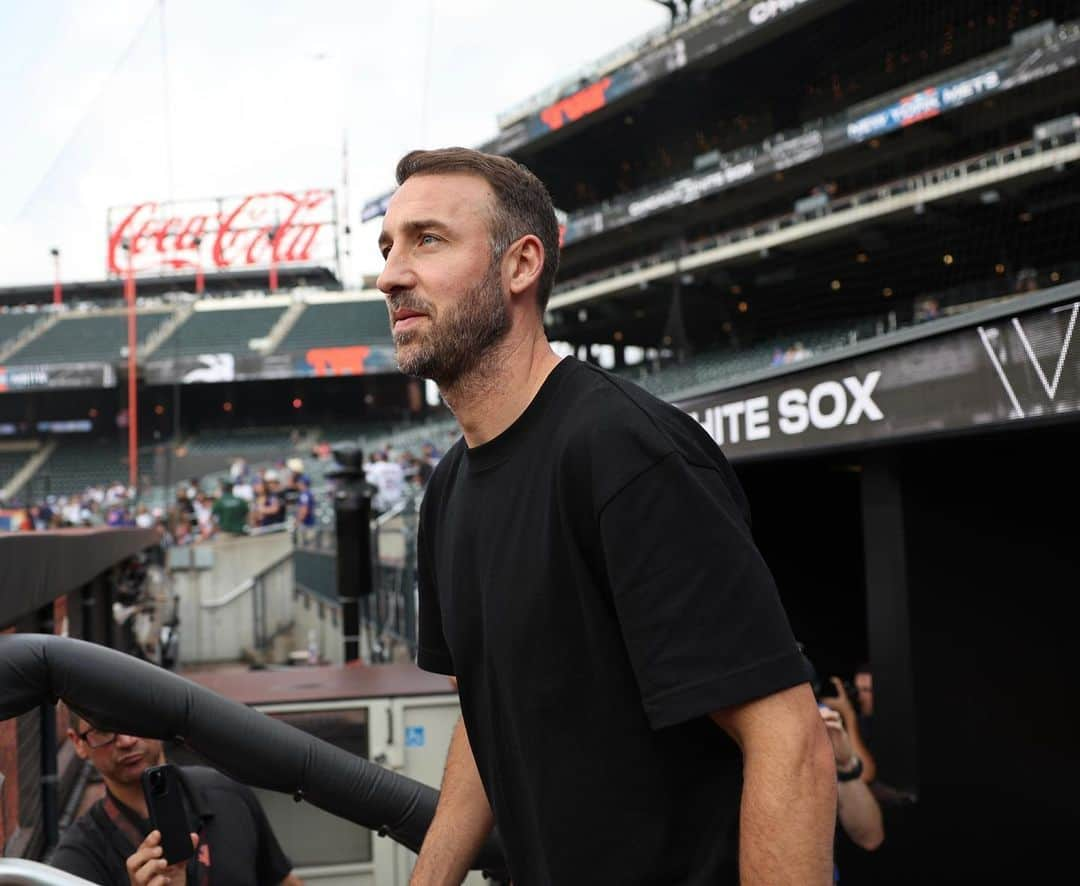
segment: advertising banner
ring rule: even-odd
[[[101,388],[116,387],[116,376],[113,367],[106,363],[74,363],[72,364],[48,364],[21,366],[0,366],[0,393],[40,389]]]
[[[312,348],[303,352],[268,355],[216,353],[152,360],[144,366],[144,376],[147,384],[190,384],[290,378],[348,376],[393,372],[398,372],[393,346],[352,346]]]
[[[1080,348],[1076,339],[1080,299],[1006,316],[895,347],[786,374],[763,381],[681,401],[676,404],[697,419],[731,459],[894,439],[1080,413]]]
[[[308,190],[299,192],[273,191],[237,197],[167,203],[149,202],[107,210],[106,272],[112,277],[127,273],[129,257],[132,270],[138,275],[185,274],[258,268],[275,264],[337,265],[335,192],[328,190]]]

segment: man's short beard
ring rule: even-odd
[[[511,326],[510,314],[502,293],[500,261],[493,260],[483,278],[451,305],[445,306],[437,316],[429,316],[427,329],[404,331],[394,337],[399,368],[405,374],[434,380],[442,388],[450,387],[470,373],[487,358],[492,350],[506,335]],[[409,306],[411,300],[407,297],[391,307]]]

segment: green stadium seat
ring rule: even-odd
[[[127,342],[127,318],[123,315],[112,315],[65,316],[49,329],[10,356],[7,361],[12,364],[98,362],[117,362],[123,359]],[[171,316],[170,311],[138,314],[137,340],[140,345]]]
[[[309,304],[277,348],[279,353],[304,352],[312,348],[331,347],[346,347],[356,345],[388,345],[392,344],[385,302],[379,301],[355,301],[332,303]]]
[[[277,306],[195,312],[158,346],[153,355],[155,359],[166,359],[170,357],[217,353],[241,354],[250,352],[250,341],[267,336],[284,311],[285,307]]]

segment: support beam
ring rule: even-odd
[[[59,835],[59,813],[56,708],[52,702],[44,702],[39,707],[39,731],[41,807],[42,815],[42,829],[46,855],[56,845]],[[55,630],[53,613],[55,605],[50,603],[40,608],[38,612],[38,630],[42,633],[53,634]]]
[[[915,707],[903,501],[899,472],[893,459],[886,453],[871,453],[864,459],[861,486],[867,598],[867,634],[874,684],[873,749],[883,780],[895,787],[917,793],[918,780]]]

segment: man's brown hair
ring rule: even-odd
[[[538,305],[542,316],[551,293],[559,263],[559,229],[552,201],[544,184],[524,166],[509,158],[460,147],[452,147],[438,150],[415,150],[402,157],[397,166],[396,175],[398,186],[414,175],[465,174],[481,177],[491,186],[495,196],[490,228],[491,234],[492,262],[497,261],[512,243],[529,233],[538,236],[544,248],[544,262],[538,285]]]

